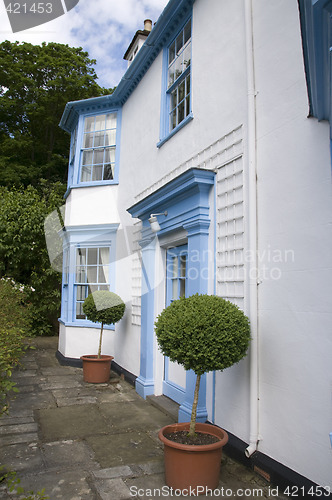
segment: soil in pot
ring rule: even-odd
[[[183,444],[188,445],[206,445],[218,442],[220,440],[216,436],[206,433],[196,432],[194,437],[189,436],[187,431],[177,431],[179,432],[174,432],[167,434],[167,439],[168,439],[174,442]]]

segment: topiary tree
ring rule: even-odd
[[[250,340],[250,329],[249,320],[236,305],[218,296],[202,295],[196,294],[187,298],[183,297],[171,303],[157,318],[155,325],[155,330],[158,343],[163,354],[180,364],[187,370],[193,370],[197,376],[190,425],[189,435],[194,437],[199,388],[201,375],[206,372],[225,369],[240,361],[246,354]]]
[[[120,320],[123,316],[125,311],[125,304],[119,296],[113,292],[105,290],[100,290],[92,293],[86,298],[83,304],[83,311],[89,321],[101,323],[98,353],[98,358],[101,358],[102,337],[104,324],[114,324]]]

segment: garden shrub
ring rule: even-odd
[[[26,301],[26,286],[18,284],[10,278],[2,278],[0,281],[0,416],[7,411],[9,406],[8,399],[11,391],[16,392],[15,383],[11,381],[11,377],[13,368],[18,365],[20,360],[27,348],[25,340],[29,333],[30,326],[29,317],[29,305]]]

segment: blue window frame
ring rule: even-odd
[[[110,290],[110,247],[104,246],[106,247],[80,247],[76,248],[75,290],[75,319],[81,319],[85,320],[86,316],[83,312],[83,304],[86,297],[95,291],[100,290]]]
[[[159,147],[171,137],[189,121],[192,119],[191,102],[191,61],[192,57],[191,36],[191,18],[186,21],[182,28],[171,41],[164,51],[164,86],[162,92],[161,126]]]
[[[65,197],[66,199],[72,188],[85,187],[118,183],[118,169],[120,152],[121,108],[109,109],[106,105],[103,112],[95,113],[81,111],[77,124],[72,130],[68,177],[67,191]]]
[[[80,163],[80,183],[89,183],[99,181],[108,181],[114,179],[115,163],[116,147],[117,113],[106,113],[84,117],[84,123]]]
[[[94,226],[67,226],[64,234],[63,253],[62,300],[60,321],[67,326],[77,326],[96,327],[95,323],[87,320],[83,312],[83,304],[86,297],[96,290],[108,290],[115,291],[115,262],[116,234],[119,224],[110,224]],[[105,327],[113,329],[113,325]]]

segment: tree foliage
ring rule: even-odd
[[[245,355],[248,348],[250,337],[249,321],[242,311],[234,304],[218,296],[202,295],[197,294],[186,298],[181,298],[175,301],[160,314],[156,322],[156,334],[158,343],[163,353],[173,361],[183,365],[186,370],[192,369],[198,376],[206,372],[225,369],[240,361]]]
[[[225,369],[240,361],[246,354],[250,340],[250,329],[249,320],[237,306],[221,297],[195,294],[187,298],[183,297],[173,302],[159,315],[155,324],[155,330],[158,343],[164,355],[168,356],[171,360],[179,363],[187,370],[193,370],[197,376],[189,432],[191,439],[195,434],[195,425],[199,391],[201,376],[206,372]]]
[[[66,181],[70,136],[58,127],[66,102],[94,97],[112,92],[112,89],[105,89],[96,84],[97,76],[93,67],[95,63],[82,48],[74,48],[64,44],[52,43],[38,45],[6,41],[0,44],[0,158],[1,184],[5,186],[38,184],[40,178],[56,181]]]
[[[38,335],[50,334],[57,329],[57,318],[59,318],[61,274],[52,269],[49,261],[44,232],[44,221],[46,216],[63,202],[64,186],[59,183],[49,186],[45,181],[38,190],[31,186],[25,189],[9,189],[5,187],[0,187],[0,276],[11,277],[16,281],[29,286],[27,290],[27,297],[31,304],[30,310],[32,332]]]

